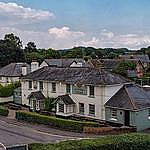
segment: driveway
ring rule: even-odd
[[[89,138],[90,136],[83,134],[71,132],[50,128],[46,126],[38,125],[33,125],[28,123],[20,122],[19,122],[15,120],[3,117],[0,117],[0,143],[2,143],[6,146],[8,146],[20,144],[39,143],[47,143],[54,142],[71,139]]]

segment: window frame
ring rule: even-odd
[[[29,81],[28,83],[29,85],[28,86],[29,90],[32,90],[33,84],[32,86],[32,81]]]
[[[90,97],[94,97],[95,95],[95,87],[91,85],[89,87],[89,95]]]
[[[58,112],[63,113],[64,113],[65,108],[64,110],[64,104],[58,103]]]
[[[52,85],[52,93],[56,93],[56,83],[53,82]]]
[[[79,103],[79,114],[84,115],[85,111],[85,107],[84,103]],[[82,105],[84,106],[81,106]]]
[[[39,90],[42,91],[43,91],[44,87],[44,85],[43,81],[39,81]],[[42,87],[42,88],[41,89],[41,87]]]
[[[71,84],[66,84],[66,93],[69,94],[71,93]]]
[[[89,104],[89,115],[91,116],[95,116],[95,104]],[[91,108],[92,107],[94,108]]]
[[[117,120],[117,109],[111,109],[111,119],[113,119]]]

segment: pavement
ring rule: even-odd
[[[44,125],[29,124],[29,123],[22,122],[16,121],[18,120],[2,117],[0,115],[0,143],[4,144],[6,146],[16,145],[20,144],[39,143],[52,143],[61,141],[66,140],[78,139],[95,137],[95,136],[83,134],[84,133],[78,133],[65,131],[52,128],[49,127]]]

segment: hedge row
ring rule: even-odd
[[[58,118],[51,116],[52,117],[36,114],[37,113],[25,112],[16,112],[16,119],[19,120],[20,120],[36,123],[48,125],[52,127],[61,128],[67,130],[79,132],[83,132],[83,128],[86,127],[98,127],[99,125],[98,123],[92,122],[79,121],[75,121],[71,120]]]
[[[30,144],[29,146],[29,150],[150,150],[150,137],[149,135],[139,134],[125,134],[127,135],[113,136],[109,136],[97,139],[80,140],[68,141],[58,143],[54,144]]]
[[[7,111],[9,110],[5,108],[0,106],[0,115],[4,116],[8,116],[9,111]]]

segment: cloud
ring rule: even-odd
[[[78,32],[74,31],[71,31],[69,27],[63,26],[65,27],[60,28],[54,27],[55,28],[51,28],[48,30],[49,34],[51,34],[55,36],[57,38],[71,38],[69,37],[76,38],[81,37],[85,35],[83,32],[76,31]]]
[[[19,21],[24,20],[33,21],[42,20],[46,20],[54,16],[54,14],[52,12],[48,11],[38,10],[30,8],[26,8],[22,6],[20,6],[15,3],[8,3],[0,2],[0,17],[7,18],[7,20],[11,20],[10,19],[13,21],[15,20]]]
[[[138,49],[142,47],[147,47],[150,43],[150,36],[148,35],[131,33],[123,34],[117,34],[112,32],[113,36],[112,37],[103,35],[101,34],[101,30],[97,35],[92,37],[88,34],[83,33],[85,32],[76,31],[72,31],[72,29],[68,27],[56,28],[58,27],[51,28],[47,31],[43,31],[23,30],[17,28],[7,27],[0,27],[0,38],[3,38],[6,33],[13,33],[18,36],[20,37],[23,42],[24,46],[25,45],[30,41],[34,41],[37,46],[37,47],[44,48],[50,48],[59,49],[70,48],[74,46],[92,46],[97,48],[101,47],[102,48],[111,47],[116,48],[120,48],[125,47],[131,49]]]
[[[107,29],[103,29],[102,31],[101,29],[100,35],[106,37],[106,38],[110,38],[114,37],[114,33],[106,30]]]

